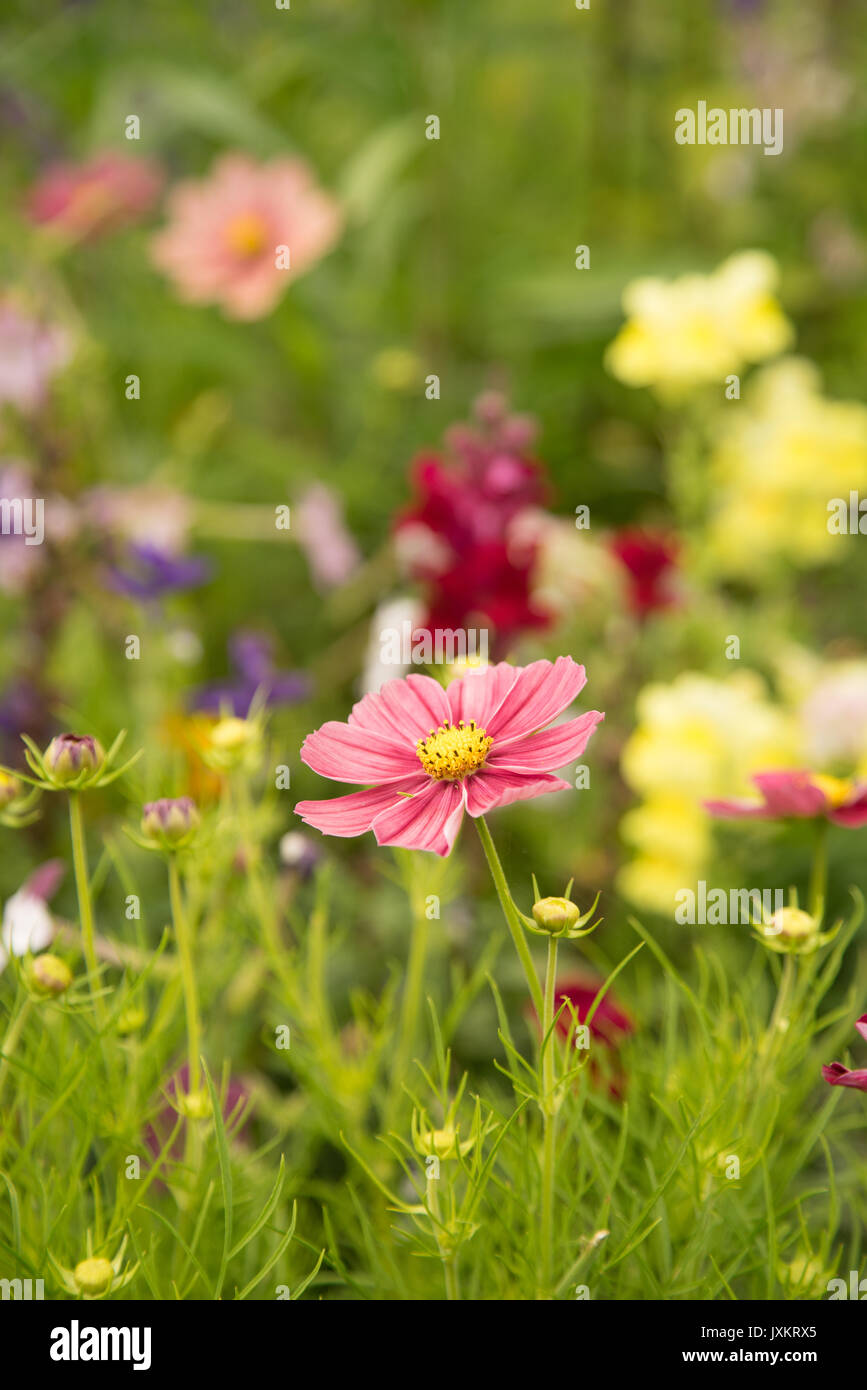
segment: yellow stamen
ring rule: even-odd
[[[431,730],[428,738],[417,740],[417,754],[426,772],[435,779],[457,781],[477,771],[484,763],[494,740],[478,727],[473,719],[467,726],[462,719],[456,726],[447,721],[436,730]]]
[[[838,807],[851,799],[855,790],[854,784],[850,780],[842,779],[830,776],[813,774],[810,779],[825,795],[832,807]]]
[[[254,213],[247,212],[237,216],[226,227],[225,235],[231,249],[241,256],[250,257],[256,256],[263,250],[266,243],[266,227],[261,217]]]

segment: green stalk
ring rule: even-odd
[[[540,1292],[542,1298],[550,1298],[553,1281],[553,1216],[557,1115],[557,1107],[554,1096],[555,1077],[555,1040],[552,1034],[555,996],[558,943],[556,937],[549,936],[542,1026],[543,1036],[542,1075],[543,1152],[542,1173]]]
[[[103,999],[98,992],[99,986],[98,964],[95,946],[93,909],[90,889],[86,845],[79,793],[72,791],[69,795],[69,813],[74,872],[82,935],[82,944],[89,977],[90,993],[100,1025],[105,1023],[105,1008]]]
[[[458,1301],[460,1297],[456,1259],[456,1253],[447,1254],[440,1237],[440,1211],[437,1184],[439,1179],[430,1175],[427,1180],[426,1190],[427,1202],[432,1218],[432,1228],[443,1267],[447,1301]]]
[[[32,999],[26,996],[17,1014],[11,1021],[3,1039],[2,1050],[2,1062],[0,1062],[0,1097],[1,1097],[11,1058],[14,1052],[26,1022],[32,1006]]]
[[[243,773],[239,773],[232,781],[232,790],[238,816],[242,851],[244,856],[246,873],[255,912],[261,924],[264,944],[274,972],[283,985],[290,999],[295,997],[295,979],[286,957],[285,948],[281,940],[277,915],[274,909],[272,896],[268,892],[261,874],[261,857],[260,848],[252,832],[252,807],[247,784]]]
[[[193,959],[191,935],[184,907],[179,873],[176,857],[173,853],[168,860],[169,889],[172,915],[181,968],[185,1007],[188,1047],[188,1092],[194,1096],[200,1089],[201,1074],[200,1069],[201,1029]]]
[[[386,1133],[393,1126],[401,1092],[401,1087],[407,1076],[417,1032],[418,1017],[422,994],[430,924],[418,894],[412,891],[410,879],[409,889],[412,908],[412,926],[404,992],[402,998],[394,1065],[391,1069],[391,1084],[386,1112]]]
[[[540,985],[524,933],[523,925],[512,900],[502,866],[484,818],[479,816],[475,821],[505,918],[523,969],[533,1004],[539,1019],[543,1019],[544,1003]]]
[[[808,900],[808,910],[812,916],[818,918],[820,910],[823,908],[826,895],[827,873],[827,855],[828,821],[822,818],[817,821],[814,848],[814,854],[810,877]]]

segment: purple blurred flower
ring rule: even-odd
[[[144,601],[159,599],[170,593],[197,587],[206,582],[213,571],[210,562],[203,557],[174,555],[151,544],[135,544],[128,548],[126,566],[112,565],[108,572],[108,585],[116,592]]]
[[[44,402],[52,379],[67,363],[71,355],[68,333],[58,325],[46,324],[25,312],[9,297],[0,299],[0,406],[8,402],[26,414],[34,413]]]
[[[254,696],[258,690],[269,706],[297,703],[309,694],[309,681],[303,673],[283,672],[275,669],[273,661],[273,644],[266,635],[248,631],[240,631],[231,638],[229,645],[230,662],[236,673],[236,679],[210,684],[200,688],[194,697],[193,706],[200,711],[219,713],[225,709],[243,719],[247,714]]]
[[[231,1133],[242,1138],[249,1116],[250,1094],[245,1084],[230,1077],[221,1108],[224,1121],[228,1126],[231,1119]],[[152,1124],[145,1125],[144,1140],[154,1157],[158,1157],[167,1143],[178,1120],[178,1110],[171,1100],[164,1100]],[[189,1089],[189,1066],[185,1062],[165,1085],[165,1094],[172,1099],[188,1094]],[[187,1121],[184,1117],[168,1153],[169,1158],[182,1159],[184,1152],[185,1129]]]

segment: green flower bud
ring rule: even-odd
[[[819,931],[819,923],[806,911],[793,907],[786,907],[773,914],[763,929],[766,936],[776,937],[783,942],[802,943],[813,937]]]
[[[576,925],[581,917],[578,907],[567,898],[559,897],[547,897],[535,903],[532,910],[536,923],[544,930],[556,936]]]
[[[22,784],[15,776],[0,769],[0,808],[7,806],[17,799],[22,794]]]
[[[81,1293],[91,1296],[97,1296],[108,1291],[111,1287],[114,1277],[113,1265],[105,1258],[88,1258],[78,1263],[75,1267],[73,1276],[76,1285]]]
[[[46,994],[59,995],[66,991],[72,983],[73,975],[66,963],[54,954],[46,953],[35,958],[30,969],[30,975],[34,988]]]

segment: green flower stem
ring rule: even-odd
[[[827,855],[828,821],[822,818],[817,821],[816,826],[813,860],[810,877],[808,901],[808,910],[812,916],[817,917],[823,908],[826,894],[827,876]]]
[[[557,1104],[554,1096],[556,1043],[552,1034],[555,998],[558,943],[556,937],[549,937],[542,1026],[543,1034],[542,1079],[543,1151],[542,1173],[540,1295],[545,1298],[550,1298],[553,1280],[553,1216],[557,1115]]]
[[[180,962],[185,1005],[188,1047],[188,1063],[189,1067],[188,1090],[191,1095],[199,1092],[201,1079],[200,1062],[201,1029],[193,959],[191,934],[184,906],[181,884],[176,855],[170,854],[168,861],[168,868],[170,899],[173,922]]]
[[[475,822],[488,862],[504,915],[523,969],[533,1004],[539,1019],[543,1019],[544,1007],[542,992],[521,922],[511,896],[502,866],[484,818],[479,815]]]
[[[393,1126],[401,1095],[401,1088],[407,1077],[417,1032],[418,1017],[422,994],[430,925],[424,909],[424,901],[417,888],[419,880],[410,870],[405,875],[412,908],[412,926],[404,992],[402,997],[394,1064],[391,1069],[391,1084],[386,1112],[385,1132]]]
[[[69,812],[74,872],[82,936],[82,944],[89,977],[90,991],[96,1013],[101,1025],[105,1023],[105,1006],[99,991],[98,963],[95,946],[94,921],[89,879],[86,846],[79,793],[72,791],[69,795]]]
[[[427,1204],[432,1217],[432,1227],[437,1246],[443,1266],[447,1301],[458,1301],[460,1297],[455,1251],[449,1254],[441,1239],[440,1230],[440,1211],[438,1189],[439,1178],[428,1176],[426,1187]]]
[[[296,983],[280,934],[278,919],[272,895],[268,891],[261,874],[261,852],[252,829],[253,814],[248,785],[243,774],[237,774],[232,781],[232,793],[238,817],[242,851],[254,909],[261,925],[265,948],[275,974],[292,1000],[296,995]]]
[[[0,1097],[2,1097],[3,1088],[9,1068],[10,1060],[14,1052],[32,1007],[32,999],[28,996],[24,1000],[16,1015],[11,1021],[3,1039],[2,1050],[2,1062],[0,1062]]]

